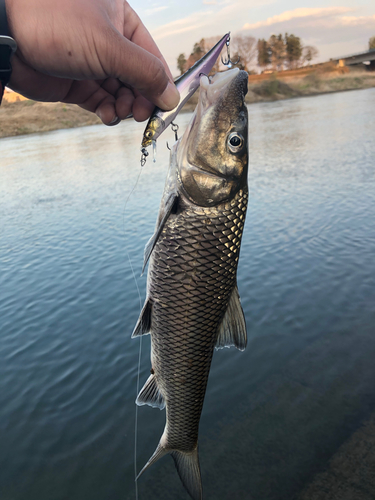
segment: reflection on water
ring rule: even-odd
[[[375,89],[250,106],[250,204],[241,253],[238,282],[249,331],[249,346],[243,354],[232,349],[215,352],[200,429],[200,452],[205,499],[232,498],[262,500],[290,500],[324,466],[335,451],[374,409],[375,304],[375,166],[374,119]],[[136,375],[139,344],[129,337],[139,312],[140,302],[132,267],[143,302],[146,277],[139,278],[144,244],[153,230],[168,160],[164,140],[159,142],[157,163],[148,162],[141,172],[139,165],[139,145],[143,124],[125,123],[113,129],[93,127],[1,140],[0,189],[0,494],[1,500],[134,499],[133,456]],[[140,498],[187,498],[170,459],[165,458],[144,474],[139,483]],[[153,452],[164,426],[165,413],[143,406],[139,412],[138,467],[142,466]],[[149,372],[149,338],[144,341],[141,369],[141,383]],[[178,117],[181,128],[188,124],[189,115]]]

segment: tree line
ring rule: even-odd
[[[268,40],[262,39],[258,40],[252,36],[241,34],[233,36],[230,43],[231,59],[236,62],[239,57],[239,62],[236,66],[250,73],[255,73],[254,68],[257,64],[262,70],[271,69],[274,71],[281,71],[285,69],[294,69],[309,63],[318,56],[318,51],[314,46],[303,46],[300,38],[292,34],[285,33],[285,35],[272,35]],[[178,56],[177,61],[178,68],[182,74],[186,71],[207,52],[220,40],[221,36],[216,36],[201,40],[195,44],[191,53],[187,58],[183,53]],[[219,71],[222,65],[219,59],[215,64],[212,73]]]

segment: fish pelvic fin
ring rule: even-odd
[[[143,307],[136,325],[133,331],[131,338],[134,338],[145,334],[149,334],[151,327],[152,307],[151,300],[147,298]]]
[[[144,404],[163,410],[165,407],[165,401],[163,396],[158,388],[155,376],[152,373],[141,390],[136,400],[136,404],[139,406],[146,405]]]
[[[218,331],[218,336],[216,345],[216,349],[221,349],[221,348],[234,346],[238,349],[242,351],[246,348],[247,340],[247,334],[245,318],[241,304],[237,284],[233,290],[223,319]]]
[[[159,442],[159,443],[154,453],[139,473],[136,478],[136,482],[142,474],[152,465],[161,458],[168,453],[167,449]]]
[[[176,469],[185,488],[193,500],[202,500],[202,488],[200,468],[198,454],[198,445],[192,452],[183,452],[176,450],[170,451],[175,463]]]

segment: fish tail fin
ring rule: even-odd
[[[139,473],[136,478],[137,481],[139,478],[145,471],[147,469],[157,461],[165,455],[169,453],[161,444],[160,441],[155,451],[151,457]]]
[[[202,500],[202,490],[201,477],[198,454],[198,445],[196,448],[191,452],[183,452],[176,450],[170,451],[175,463],[175,465],[181,480],[184,486],[190,495],[195,500]]]
[[[160,441],[154,453],[139,473],[136,480],[152,465],[166,454],[171,454],[174,460],[177,471],[184,486],[187,491],[194,500],[202,500],[202,490],[201,477],[198,454],[198,446],[196,446],[194,450],[190,452],[184,452],[177,450],[173,450],[165,448]]]

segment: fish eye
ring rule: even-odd
[[[154,133],[150,130],[149,129],[146,133],[145,131],[145,136],[150,139],[151,137],[152,139],[153,134]]]
[[[228,137],[227,143],[228,141],[229,150],[234,153],[238,152],[240,151],[242,147],[244,142],[243,138],[240,134],[236,132],[232,132]]]

